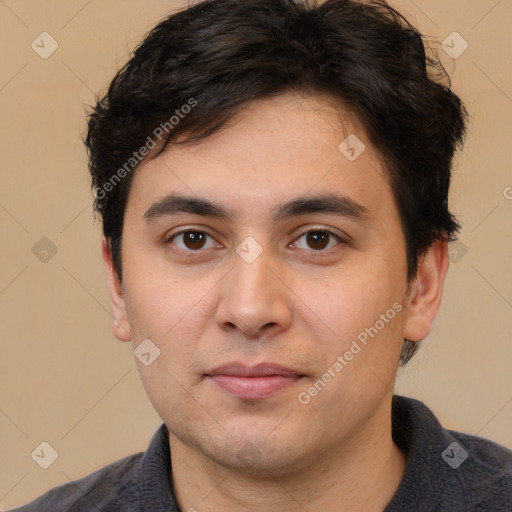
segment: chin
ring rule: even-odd
[[[274,477],[288,473],[299,464],[304,465],[305,453],[303,441],[292,435],[289,428],[285,428],[276,421],[265,419],[255,420],[254,418],[246,419],[231,420],[226,426],[226,430],[215,436],[208,436],[208,444],[201,446],[201,451],[218,464],[230,470],[244,471],[248,474],[262,473],[268,477],[270,472]]]

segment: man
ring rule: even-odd
[[[512,452],[489,441],[444,429],[422,402],[392,395],[399,361],[405,364],[428,334],[440,304],[448,264],[447,243],[455,238],[459,226],[447,206],[452,158],[465,130],[465,110],[459,98],[438,80],[441,70],[433,56],[426,57],[422,36],[386,3],[331,0],[313,5],[294,0],[206,0],[161,22],[137,49],[90,115],[87,139],[96,210],[103,224],[103,255],[108,274],[115,337],[133,342],[143,385],[164,423],[145,453],[127,457],[80,480],[58,487],[19,511],[356,511],[512,511]]]

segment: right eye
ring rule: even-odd
[[[187,229],[174,234],[168,239],[166,243],[171,243],[181,250],[187,252],[197,252],[202,249],[207,248],[212,248],[218,246],[218,243],[207,233],[203,231]],[[212,241],[209,247],[207,245],[208,237]]]

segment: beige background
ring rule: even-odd
[[[0,0],[0,61],[1,157],[0,223],[2,236],[0,256],[0,433],[0,508],[8,508],[30,500],[54,485],[78,478],[122,456],[144,449],[160,422],[140,385],[130,346],[119,342],[112,336],[106,283],[100,255],[99,229],[93,222],[85,153],[80,138],[85,129],[84,110],[105,87],[119,65],[125,62],[129,52],[155,22],[184,2],[173,1]],[[512,198],[511,148],[512,88],[512,2],[508,0],[399,0],[392,2],[426,33],[442,41],[457,30],[470,46],[456,61],[445,55],[445,61],[452,74],[454,89],[463,97],[472,116],[466,150],[458,159],[452,196],[453,208],[463,221],[461,244],[454,248],[443,304],[432,332],[418,356],[401,372],[396,391],[425,401],[448,427],[478,434],[512,447]],[[50,442],[60,456],[46,471],[33,462],[31,453],[43,441]],[[30,46],[42,31],[50,33],[60,47],[44,60]],[[49,238],[59,251],[45,263],[36,258],[31,249],[43,236]]]

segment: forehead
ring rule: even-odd
[[[253,215],[264,214],[274,222],[286,201],[288,208],[291,201],[313,195],[326,197],[330,194],[344,197],[368,212],[392,199],[386,171],[379,155],[369,142],[360,124],[336,99],[328,95],[305,96],[293,93],[252,102],[234,116],[219,130],[196,143],[172,144],[157,158],[143,162],[136,171],[131,187],[127,209],[136,209],[139,218],[144,217],[149,209],[158,210],[155,202],[162,201],[170,194],[207,199],[233,217],[244,211]]]

